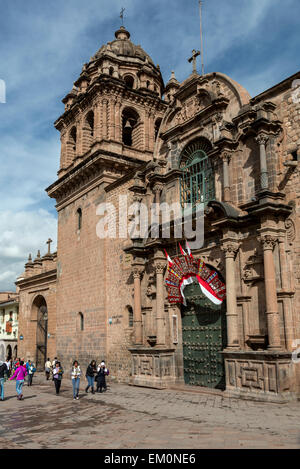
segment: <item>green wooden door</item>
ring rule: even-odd
[[[182,333],[183,349],[184,371],[184,377],[186,384],[221,389],[225,389],[225,373],[223,356],[220,352],[226,347],[226,316],[225,305],[217,306],[204,296],[198,284],[194,283],[185,288],[184,292],[187,302],[187,306],[182,308]]]

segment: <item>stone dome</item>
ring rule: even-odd
[[[103,45],[95,55],[93,58],[94,61],[102,57],[101,56],[112,53],[118,57],[122,58],[122,57],[130,61],[131,58],[135,59],[139,59],[142,63],[148,63],[158,71],[151,58],[142,48],[140,45],[135,45],[130,39],[130,34],[122,25],[121,28],[115,32],[116,39],[106,45]]]

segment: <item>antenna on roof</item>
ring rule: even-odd
[[[201,71],[202,77],[204,74],[204,63],[203,46],[203,36],[202,19],[202,10],[203,2],[202,0],[198,0],[199,5],[200,21],[200,30],[201,48]]]

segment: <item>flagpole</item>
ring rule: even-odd
[[[200,30],[201,48],[201,57],[202,73],[202,77],[204,74],[204,64],[203,47],[203,37],[202,20],[202,9],[203,1],[201,0],[199,0],[199,4],[200,22]]]

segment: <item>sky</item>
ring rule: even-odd
[[[22,273],[29,253],[35,257],[39,248],[44,255],[47,249],[46,242],[50,236],[54,242],[51,249],[56,250],[56,216],[55,201],[47,196],[45,188],[56,180],[59,162],[60,146],[59,134],[52,124],[65,111],[61,100],[71,88],[81,72],[82,66],[102,45],[114,39],[114,32],[121,26],[120,13],[121,6],[125,8],[124,24],[131,34],[131,40],[144,48],[156,64],[160,65],[165,84],[174,69],[177,80],[182,81],[191,73],[191,65],[187,61],[194,49],[200,49],[198,0],[84,0],[0,0],[0,80],[4,80],[6,87],[6,103],[0,103],[0,291],[15,290],[14,280]],[[300,37],[299,30],[300,0],[204,0],[203,11],[204,50],[205,72],[223,72],[242,84],[253,97],[300,70]]]

